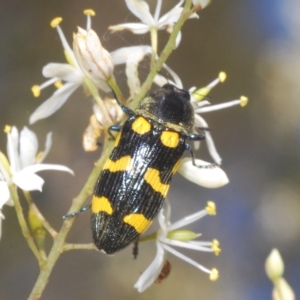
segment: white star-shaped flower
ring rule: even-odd
[[[38,153],[38,141],[36,135],[26,127],[24,127],[19,136],[19,133],[16,127],[7,128],[7,152],[8,160],[4,154],[0,152],[0,222],[4,217],[1,211],[4,204],[13,205],[8,186],[14,184],[23,190],[28,191],[39,190],[40,192],[45,181],[35,173],[45,170],[55,170],[68,172],[73,174],[73,171],[67,167],[61,165],[51,164],[43,164],[42,162],[50,150],[52,143],[51,133],[48,133],[46,139],[44,152]]]
[[[209,200],[206,209],[185,217],[182,219],[172,224],[170,222],[170,204],[166,199],[165,208],[160,211],[158,218],[160,228],[157,233],[156,240],[157,253],[154,259],[147,269],[142,274],[134,286],[139,292],[142,292],[152,285],[158,277],[164,265],[166,252],[172,253],[172,254],[189,263],[204,272],[209,274],[211,280],[216,280],[218,277],[218,271],[215,269],[210,270],[204,267],[200,264],[174,249],[173,246],[199,251],[209,252],[213,252],[217,255],[221,252],[218,241],[214,239],[212,242],[202,241],[193,241],[201,235],[188,230],[181,230],[179,229],[200,219],[207,215],[216,215],[215,204]]]
[[[166,29],[170,33],[172,32],[174,25],[180,17],[183,9],[181,6],[184,1],[182,0],[176,5],[168,12],[161,17],[160,18],[160,13],[162,4],[162,0],[157,0],[156,8],[153,16],[151,15],[149,6],[147,2],[142,0],[125,0],[126,4],[128,8],[136,17],[140,19],[141,23],[124,23],[108,27],[110,30],[115,31],[129,30],[136,34],[144,34],[148,32],[153,28],[157,30],[162,30]],[[179,33],[176,41],[176,45],[180,44],[181,37],[181,33]],[[195,13],[190,16],[190,18],[198,18],[198,15]]]

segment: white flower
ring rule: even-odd
[[[157,253],[154,259],[147,269],[142,274],[134,286],[139,292],[142,292],[152,285],[159,275],[164,264],[166,252],[167,251],[189,263],[199,269],[209,274],[211,280],[216,280],[218,277],[218,271],[215,269],[210,270],[204,267],[200,264],[179,252],[171,246],[175,246],[198,251],[213,252],[217,255],[221,252],[218,241],[214,240],[211,242],[192,241],[201,235],[187,230],[177,230],[180,228],[196,221],[202,218],[207,214],[212,215],[216,215],[215,204],[209,200],[205,209],[188,216],[170,225],[170,206],[168,201],[166,199],[165,208],[160,211],[158,219],[160,226],[156,238]]]
[[[99,40],[97,41],[96,33],[91,29],[91,16],[95,15],[94,11],[90,10],[83,11],[87,16],[87,30],[79,29],[80,37],[89,37],[89,41],[93,41],[89,45],[89,49],[93,48],[93,61],[83,61],[82,55],[79,55],[78,41],[82,46],[83,39],[76,36],[75,41],[75,49],[77,53],[77,59],[59,25],[63,18],[59,18],[52,19],[51,26],[57,30],[63,46],[67,63],[50,63],[44,66],[42,73],[45,77],[50,78],[40,86],[36,85],[32,87],[32,91],[35,97],[40,96],[41,90],[53,84],[59,89],[49,98],[36,109],[30,117],[29,122],[32,124],[41,119],[48,117],[57,111],[68,99],[73,92],[83,84],[85,90],[92,94],[97,87],[106,92],[111,90],[105,81],[105,77],[99,79],[99,74],[96,69],[99,62],[99,50],[105,57],[106,65],[101,64],[101,68],[104,69],[104,76],[111,74],[113,70],[113,64],[126,64],[126,73],[131,96],[137,92],[140,86],[138,75],[138,67],[139,63],[146,55],[151,53],[151,47],[147,46],[142,46],[126,47],[118,49],[109,54],[106,50],[102,48]],[[92,69],[96,76],[91,76],[85,68],[88,62],[91,63],[96,62]]]
[[[111,31],[121,31],[126,29],[131,31],[135,34],[144,34],[148,32],[153,28],[157,30],[161,30],[166,29],[170,33],[172,32],[174,24],[177,22],[181,15],[183,9],[181,6],[184,1],[182,0],[173,8],[167,13],[160,18],[160,15],[162,0],[157,0],[156,8],[153,16],[151,15],[148,3],[142,0],[125,0],[126,4],[128,8],[136,17],[140,19],[141,23],[124,23],[108,27]],[[181,37],[181,33],[179,33],[176,41],[176,45],[178,45],[180,41]],[[194,13],[189,18],[198,18],[198,14]]]
[[[34,173],[44,170],[54,170],[65,171],[73,174],[73,171],[66,167],[61,165],[49,164],[41,164],[49,152],[52,144],[52,133],[48,133],[46,137],[45,149],[42,153],[38,153],[38,141],[34,132],[25,127],[21,130],[20,137],[16,127],[12,127],[10,132],[8,133],[7,152],[10,163],[10,171],[12,175],[11,180],[20,188],[27,191],[37,190],[41,191],[44,181],[41,177]]]
[[[40,176],[36,175],[36,172],[47,170],[55,170],[68,172],[73,174],[73,171],[65,166],[52,164],[42,164],[42,162],[50,150],[52,144],[51,133],[47,134],[45,145],[45,150],[41,153],[37,153],[38,149],[38,141],[36,135],[25,126],[19,135],[17,128],[13,126],[12,128],[8,127],[6,128],[7,136],[7,150],[8,160],[2,152],[0,152],[0,237],[1,235],[1,221],[4,217],[1,211],[4,204],[13,205],[8,186],[12,184],[16,184],[20,188],[26,191],[30,191],[37,190],[41,191],[44,181]]]
[[[58,82],[58,90],[53,93],[53,95],[37,108],[31,116],[29,121],[31,125],[32,124],[41,119],[48,117],[54,113],[67,101],[69,97],[83,82],[84,75],[80,69],[76,60],[74,54],[65,37],[59,25],[63,18],[56,18],[51,21],[51,26],[57,29],[60,38],[63,46],[66,59],[68,63],[50,63],[43,67],[42,73],[45,77],[50,79],[41,85],[40,86],[36,85],[32,87],[32,91],[35,97],[39,97],[41,90],[49,86]],[[61,81],[65,81],[65,84],[61,85]]]

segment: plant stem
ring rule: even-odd
[[[132,103],[131,108],[135,109],[139,102],[146,94],[150,89],[155,76],[160,70],[167,59],[175,48],[176,46],[176,38],[180,30],[187,19],[195,12],[201,8],[200,6],[196,6],[191,9],[190,8],[193,0],[186,0],[182,13],[180,17],[174,26],[173,30],[168,41],[160,55],[160,56],[154,65],[146,79],[142,85],[139,91],[136,95]]]
[[[63,222],[62,227],[55,238],[47,260],[41,267],[40,273],[35,284],[31,293],[28,299],[33,300],[40,299],[41,295],[47,284],[49,280],[49,277],[56,262],[59,257],[62,253],[65,245],[65,240],[68,233],[71,228],[75,218],[68,218]],[[87,181],[78,196],[74,199],[68,213],[79,210],[88,196],[92,193],[94,185],[97,179],[105,161],[111,150],[113,146],[113,143],[109,143],[108,139],[105,139],[103,147],[104,152],[96,163]]]
[[[31,234],[24,216],[22,207],[20,203],[19,197],[17,192],[17,188],[14,184],[9,186],[10,192],[10,194],[14,202],[14,204],[17,216],[23,235],[25,238],[30,248],[37,259],[40,267],[42,267],[45,262],[40,254],[36,245],[35,244]]]

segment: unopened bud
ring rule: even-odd
[[[100,81],[106,81],[113,75],[114,65],[111,56],[107,50],[102,47],[100,40],[95,31],[91,29],[85,30],[78,27],[78,33],[73,35],[73,48],[76,59],[81,69],[85,75],[93,80],[96,84]]]
[[[280,277],[282,277],[284,270],[284,264],[280,254],[278,250],[277,249],[273,249],[269,255],[266,260],[265,267],[266,272],[269,278],[269,279],[274,280]]]

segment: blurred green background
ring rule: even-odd
[[[70,251],[61,256],[52,274],[42,299],[202,299],[270,299],[272,287],[264,272],[264,261],[272,248],[278,247],[285,261],[285,277],[299,296],[300,292],[300,262],[299,258],[300,208],[299,178],[300,162],[300,124],[299,120],[300,104],[300,2],[296,0],[268,0],[262,1],[232,0],[228,1],[215,1],[200,13],[200,20],[188,20],[182,31],[183,37],[180,45],[167,62],[180,76],[186,88],[205,85],[215,78],[220,70],[227,71],[228,79],[211,93],[211,103],[219,103],[247,95],[251,102],[244,108],[237,107],[203,115],[210,127],[218,150],[223,159],[223,167],[231,182],[221,189],[211,190],[196,186],[177,175],[174,179],[170,194],[173,221],[204,207],[207,200],[215,200],[219,214],[213,218],[208,217],[193,225],[192,229],[201,233],[204,240],[218,238],[223,250],[219,258],[210,254],[185,252],[189,256],[209,268],[215,267],[221,272],[218,282],[210,282],[206,274],[170,255],[167,257],[172,265],[171,275],[160,285],[154,285],[140,295],[133,287],[138,277],[154,258],[155,244],[141,244],[138,260],[133,261],[130,247],[111,257],[92,251]],[[84,8],[93,8],[97,14],[92,21],[92,27],[97,32],[106,48],[111,51],[120,47],[149,43],[148,36],[134,36],[130,34],[112,34],[106,29],[111,25],[136,20],[122,0],[98,1],[61,0],[25,1],[17,0],[1,1],[0,20],[0,114],[0,129],[6,124],[15,125],[20,129],[28,124],[29,117],[36,107],[52,93],[52,89],[44,90],[40,98],[33,98],[30,86],[44,82],[40,69],[48,62],[64,62],[62,47],[56,31],[48,25],[54,17],[61,16],[65,19],[61,25],[69,43],[77,25],[85,27],[86,19],[82,12]],[[80,191],[99,153],[85,153],[82,148],[82,135],[92,111],[92,101],[79,89],[55,115],[30,126],[39,136],[40,150],[44,149],[45,134],[53,131],[53,147],[45,162],[66,165],[75,171],[74,177],[64,173],[45,172],[41,173],[46,182],[42,193],[32,193],[37,205],[56,230],[60,230],[61,216],[67,212],[72,199]],[[38,266],[21,233],[13,207],[4,206],[3,236],[0,242],[0,299],[6,300],[27,298],[38,275]],[[79,215],[67,240],[71,242],[91,242],[89,213]],[[122,68],[118,68],[115,74],[120,85],[126,91],[126,77]],[[0,150],[6,152],[6,136],[3,132],[0,136]],[[209,160],[205,144],[196,156]],[[163,12],[169,10],[178,1],[164,1]],[[160,44],[166,41],[167,34],[162,32]],[[153,8],[157,1],[149,1]]]

